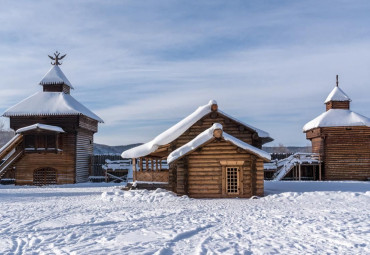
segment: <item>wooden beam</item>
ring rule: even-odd
[[[142,173],[143,169],[143,158],[142,157],[138,160],[140,160],[139,163],[139,171],[141,171]]]

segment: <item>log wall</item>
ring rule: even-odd
[[[78,131],[76,139],[76,182],[78,183],[83,182],[87,182],[90,174],[91,168],[91,164],[90,159],[93,153],[93,132],[88,131],[83,129]]]
[[[325,179],[328,180],[367,180],[370,176],[370,127],[329,127],[325,128],[322,128],[322,134],[324,138],[324,143]]]
[[[324,162],[324,180],[367,180],[370,176],[370,127],[361,126],[355,127],[327,127],[317,128],[307,132],[306,137],[312,141],[312,151],[315,153],[320,153],[321,157]]]
[[[33,176],[34,170],[41,168],[53,168],[57,170],[57,184],[70,184],[75,182],[75,146],[76,140],[75,135],[71,134],[60,134],[61,140],[60,148],[64,151],[58,153],[52,152],[46,152],[44,151],[36,153],[34,152],[30,153],[26,152],[22,158],[15,165],[16,170],[15,173],[16,185],[33,185]]]
[[[331,109],[348,109],[346,110],[350,109],[350,101],[331,101],[327,103],[326,104],[326,111],[330,110]]]
[[[75,132],[78,127],[79,123],[79,120],[77,115],[64,115],[62,116],[48,115],[46,116],[22,116],[10,117],[10,128],[11,128],[16,131],[18,129],[23,127],[32,125],[37,123],[56,126],[63,128],[64,131],[69,132]]]
[[[188,142],[192,140],[198,135],[205,130],[209,128],[215,123],[220,123],[223,127],[223,131],[241,140],[258,148],[262,149],[262,144],[261,139],[256,136],[256,132],[250,129],[245,128],[245,127],[229,118],[217,112],[211,112],[205,116],[197,122],[186,131],[179,137],[171,143],[173,148],[171,149],[176,149],[180,147]]]
[[[64,151],[57,153],[46,152],[34,153],[26,152],[24,156],[16,164],[16,169],[15,174],[16,180],[16,184],[21,185],[32,185],[33,181],[33,170],[46,167],[57,169],[57,183],[62,184],[88,181],[91,169],[91,164],[90,159],[93,152],[93,135],[97,130],[98,123],[97,121],[82,115],[69,115],[57,116],[53,115],[51,116],[18,116],[10,118],[10,127],[15,130],[20,128],[38,123],[57,126],[61,127],[67,133],[60,133],[61,137],[59,147]]]
[[[176,162],[177,174],[176,192],[179,194],[187,194],[191,197],[203,198],[232,197],[243,197],[247,198],[254,195],[263,196],[264,181],[263,178],[263,164],[262,160],[257,158],[226,141],[215,140],[200,149],[189,154],[188,157]],[[227,166],[230,167],[239,167],[239,194],[227,195],[225,188],[225,170]]]

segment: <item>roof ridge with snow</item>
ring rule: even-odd
[[[322,127],[329,127],[350,126],[366,126],[370,127],[370,119],[364,116],[347,109],[330,109],[304,125],[303,130],[305,132],[315,128]]]
[[[17,130],[16,131],[17,134],[32,130],[36,130],[39,129],[44,130],[51,131],[59,133],[63,133],[65,132],[62,128],[57,126],[43,124],[37,123],[35,124],[21,128]]]
[[[48,85],[63,84],[67,85],[71,88],[74,89],[73,87],[62,71],[58,65],[53,65],[50,69],[45,75],[42,79],[39,84],[42,85]]]
[[[17,116],[47,115],[84,115],[98,121],[99,122],[103,123],[104,121],[70,95],[63,92],[42,92],[42,91],[34,94],[15,105],[6,110],[3,114],[4,117]]]
[[[218,123],[214,123],[212,126],[201,133],[193,139],[184,145],[180,147],[168,155],[167,162],[169,164],[174,161],[184,156],[190,152],[196,149],[204,144],[214,138],[214,131],[218,129],[223,130],[223,126]],[[248,151],[266,160],[271,160],[270,154],[262,150],[244,142],[237,138],[224,132],[223,131],[221,136],[224,140],[229,142],[233,144],[238,147]]]
[[[168,129],[157,136],[151,141],[141,145],[125,151],[120,155],[124,158],[135,158],[145,156],[155,151],[159,146],[167,144],[173,141],[183,134],[185,131],[202,118],[208,113],[212,112],[212,106],[218,103],[214,100],[210,100],[207,104],[199,107],[192,113]],[[226,116],[243,125],[257,132],[260,137],[265,138],[270,138],[269,133],[245,124],[242,122],[226,114],[218,109],[217,111],[221,114]]]
[[[336,86],[330,93],[327,98],[326,97],[325,103],[327,103],[331,101],[351,101],[351,100],[347,94],[338,86]]]

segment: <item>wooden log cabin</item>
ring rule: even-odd
[[[200,107],[190,115],[179,122],[147,143],[123,152],[122,158],[133,158],[134,174],[133,178],[136,184],[146,188],[150,185],[156,187],[163,187],[173,191],[179,195],[187,195],[191,197],[204,198],[239,197],[263,196],[264,192],[263,167],[263,162],[267,162],[271,159],[269,154],[261,150],[262,145],[273,140],[268,133],[244,123],[219,110],[216,101],[212,100],[207,104]],[[164,162],[168,168],[164,169]]]
[[[3,116],[10,118],[10,127],[16,131],[16,136],[7,144],[0,149],[0,159],[7,159],[0,167],[0,176],[14,178],[16,185],[70,184],[88,181],[91,166],[90,157],[93,152],[93,135],[98,131],[98,123],[104,121],[70,95],[70,91],[73,87],[60,68],[58,60],[59,53],[56,53],[53,66],[41,80],[42,91],[35,93],[4,112]]]
[[[323,163],[322,175],[324,180],[369,180],[370,176],[370,119],[354,112],[350,110],[350,105],[351,99],[339,86],[337,75],[337,84],[325,100],[326,111],[306,124],[303,128],[303,132],[306,134],[306,138],[312,142],[312,151],[319,154]]]

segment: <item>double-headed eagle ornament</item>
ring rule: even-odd
[[[49,55],[48,55],[50,59],[54,60],[56,62],[53,62],[55,63],[51,62],[52,65],[59,65],[63,64],[58,61],[61,60],[68,54],[65,54],[60,57],[59,56],[60,54],[57,50],[54,54],[55,57],[53,57]]]

